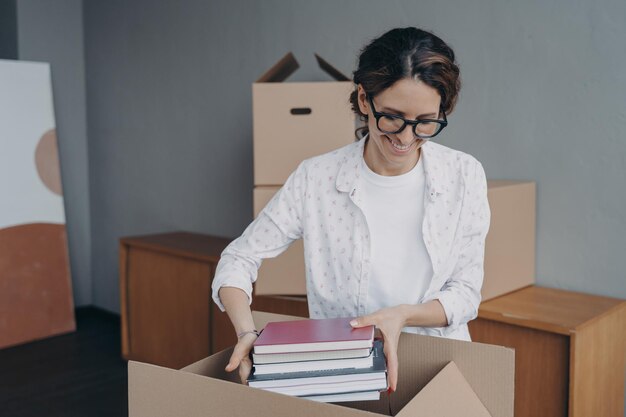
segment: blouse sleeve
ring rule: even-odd
[[[463,205],[460,218],[461,247],[457,261],[449,278],[440,291],[428,298],[439,300],[443,307],[448,321],[448,326],[455,327],[465,324],[476,317],[481,299],[481,290],[484,273],[484,258],[485,240],[490,226],[490,210],[487,195],[487,183],[484,170],[480,162],[472,158],[475,162],[467,176]]]
[[[302,238],[302,211],[304,182],[305,176],[303,164],[300,164],[257,217],[245,230],[242,235],[230,243],[222,253],[218,263],[212,285],[212,298],[221,311],[225,310],[219,298],[219,288],[224,287],[234,287],[242,289],[248,296],[250,304],[252,300],[252,284],[256,281],[259,268],[263,259],[276,257],[287,249],[293,241]]]

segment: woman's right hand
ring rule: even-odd
[[[239,368],[239,374],[242,384],[246,385],[247,381],[252,369],[252,362],[249,356],[250,352],[257,337],[254,333],[248,333],[239,338],[238,342],[235,346],[228,364],[225,369],[227,372],[231,372],[238,368]]]

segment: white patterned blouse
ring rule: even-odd
[[[377,297],[368,293],[371,270],[370,235],[362,209],[361,166],[366,138],[335,151],[303,161],[253,222],[222,253],[212,285],[214,302],[224,311],[218,295],[220,287],[236,287],[245,291],[251,301],[252,286],[263,259],[277,256],[288,248],[293,241],[302,238],[304,243],[308,305],[311,318],[354,317],[368,314],[368,297]],[[420,302],[438,299],[445,311],[449,326],[438,328],[418,328],[418,333],[466,340],[470,340],[467,323],[477,315],[483,278],[484,245],[490,222],[486,177],[482,165],[471,155],[431,142],[426,142],[421,147],[426,180],[422,232],[426,248],[432,262],[433,274],[430,284]]]

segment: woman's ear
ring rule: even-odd
[[[367,99],[367,95],[364,89],[361,84],[358,84],[357,91],[357,100],[359,107],[359,109],[363,115],[368,115],[369,108],[369,104]]]

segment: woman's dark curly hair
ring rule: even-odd
[[[351,94],[349,99],[354,112],[362,121],[367,121],[367,115],[361,112],[358,103],[357,85],[361,84],[367,94],[373,97],[391,86],[398,81],[405,78],[420,80],[437,90],[441,98],[441,110],[448,114],[452,112],[456,103],[461,85],[459,68],[456,62],[453,50],[442,40],[432,33],[414,27],[392,29],[367,45],[361,52],[358,62],[358,68],[353,74],[355,89]],[[361,137],[368,132],[367,124],[356,131],[357,138]]]

